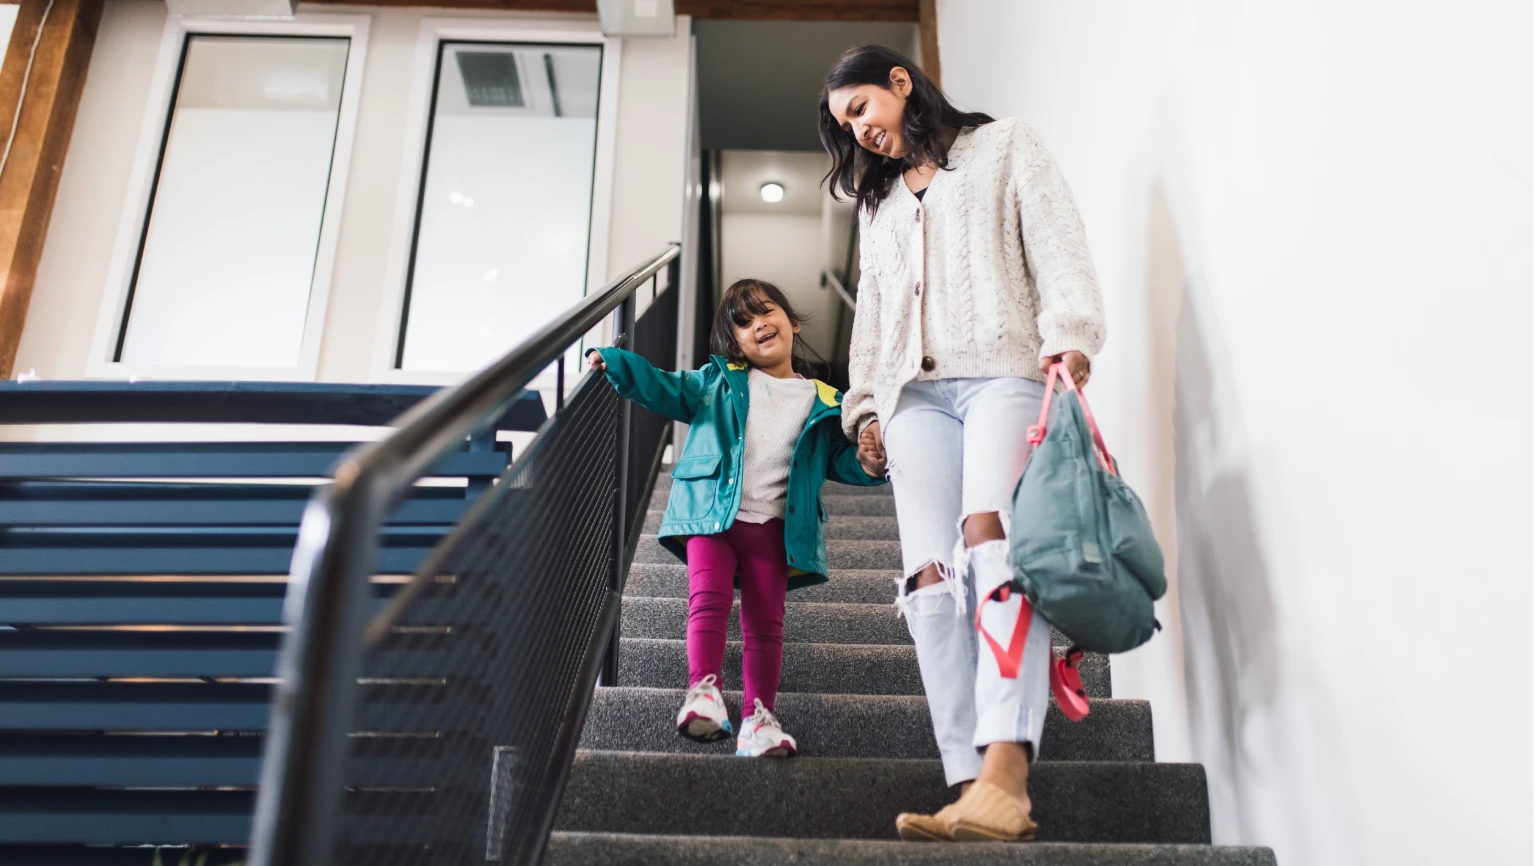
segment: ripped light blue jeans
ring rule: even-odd
[[[993,653],[984,647],[973,625],[977,600],[1011,579],[1007,541],[991,541],[969,548],[963,542],[962,523],[971,514],[998,512],[1009,536],[1011,497],[1028,455],[1027,431],[1038,417],[1046,386],[1033,380],[1012,378],[911,381],[903,387],[896,411],[882,432],[896,504],[904,569],[897,602],[913,638],[948,786],[975,779],[982,765],[981,749],[994,742],[1027,743],[1036,756],[1047,709],[1051,627],[1034,612],[1018,677],[1004,678]],[[986,605],[981,625],[1001,647],[1008,647],[1020,608],[1015,594],[1008,601]],[[907,581],[934,563],[944,581],[910,592]]]

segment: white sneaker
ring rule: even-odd
[[[737,756],[746,757],[790,757],[797,754],[797,746],[795,739],[785,733],[777,719],[763,704],[760,699],[756,698],[754,715],[744,721],[738,740]]]
[[[705,677],[691,688],[676,719],[677,729],[681,735],[702,742],[711,742],[730,736],[733,730],[722,695],[717,685],[717,676],[712,674]]]

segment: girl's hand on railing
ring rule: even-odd
[[[587,356],[590,368],[596,370],[603,372],[608,371],[601,354],[597,351],[592,351]]]

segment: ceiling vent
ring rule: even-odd
[[[174,16],[185,17],[257,18],[294,18],[297,0],[166,0],[169,13]]]
[[[469,105],[479,107],[524,108],[526,104],[514,56],[511,52],[460,51],[455,52]]]

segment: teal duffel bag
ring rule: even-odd
[[[1062,363],[1051,370],[1041,418],[1029,435],[1035,446],[1013,496],[1010,548],[1015,578],[1037,611],[1076,645],[1088,651],[1111,653],[1129,651],[1147,642],[1158,628],[1153,604],[1167,589],[1163,556],[1141,501],[1120,479],[1082,393],[1074,385]],[[1048,422],[1054,383],[1062,376],[1075,398],[1052,401],[1052,423]]]

